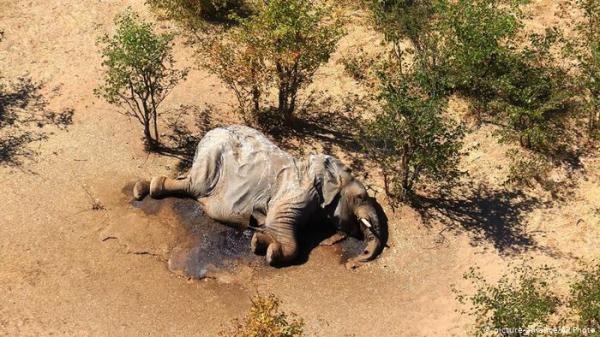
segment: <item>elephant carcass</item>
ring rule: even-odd
[[[365,188],[350,174],[350,170],[338,160],[328,155],[316,154],[308,156],[305,160],[298,160],[275,145],[259,132],[249,127],[234,125],[209,131],[198,145],[192,167],[187,176],[176,180],[163,177],[155,177],[149,182],[139,181],[134,188],[134,196],[139,199],[149,193],[153,198],[177,194],[193,197],[202,204],[207,215],[219,221],[244,228],[250,226],[257,230],[252,241],[254,251],[266,249],[267,260],[272,264],[291,261],[298,252],[297,237],[299,231],[316,211],[324,211],[339,228],[358,228],[363,232],[370,248],[359,259],[366,261],[375,257],[383,247],[380,220],[370,202]]]

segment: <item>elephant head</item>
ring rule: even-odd
[[[374,198],[370,197],[364,185],[353,177],[349,168],[345,166],[338,160],[332,157],[324,156],[323,165],[319,165],[321,170],[321,180],[320,187],[322,199],[321,207],[329,218],[339,230],[351,236],[364,238],[366,246],[362,253],[349,261],[352,264],[370,261],[379,255],[385,246],[387,238],[387,220],[380,206]]]

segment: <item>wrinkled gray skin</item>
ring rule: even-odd
[[[174,179],[163,177],[155,177],[150,181],[138,181],[134,188],[134,197],[140,200],[148,194],[154,198],[170,196],[186,196],[194,198],[201,203],[207,215],[216,220],[238,227],[255,229],[251,245],[255,253],[266,252],[266,260],[271,266],[291,262],[298,254],[298,233],[315,212],[322,211],[341,232],[330,239],[330,244],[343,237],[341,233],[355,235],[360,231],[368,244],[363,253],[349,261],[349,268],[373,259],[381,252],[384,243],[380,239],[388,233],[383,233],[373,199],[369,198],[365,187],[351,175],[350,170],[335,158],[325,155],[311,155],[304,160],[298,160],[276,146],[261,133],[249,127],[236,125],[212,130],[199,142],[192,167],[187,176]]]

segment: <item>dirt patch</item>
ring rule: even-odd
[[[379,258],[352,272],[341,263],[361,241],[347,241],[333,247],[311,246],[303,263],[277,269],[265,266],[264,257],[248,256],[248,234],[234,232],[222,225],[204,221],[191,200],[166,199],[133,203],[127,182],[142,177],[172,174],[186,164],[196,142],[207,128],[194,127],[197,115],[210,122],[210,127],[240,122],[234,111],[235,98],[217,78],[197,66],[164,102],[165,112],[194,107],[184,121],[195,139],[182,138],[179,153],[145,154],[138,124],[92,94],[101,79],[100,60],[95,38],[114,29],[112,18],[130,6],[148,20],[154,19],[142,0],[91,1],[87,0],[0,1],[0,25],[6,36],[0,44],[0,68],[5,79],[16,79],[29,73],[33,83],[45,83],[38,93],[47,99],[46,111],[74,111],[72,123],[63,131],[48,125],[48,139],[26,145],[37,153],[17,167],[0,167],[0,331],[0,335],[15,336],[65,335],[70,336],[214,336],[233,318],[242,316],[250,305],[249,298],[258,291],[274,293],[283,300],[284,308],[297,313],[306,320],[308,336],[465,336],[472,320],[455,312],[458,306],[449,285],[461,285],[463,273],[471,266],[480,265],[485,275],[493,279],[505,272],[508,263],[520,258],[556,266],[561,270],[574,269],[572,255],[585,259],[598,258],[600,234],[600,159],[596,156],[581,158],[586,171],[571,199],[547,206],[498,194],[507,171],[506,148],[484,127],[469,135],[466,146],[479,146],[463,160],[473,182],[491,187],[479,200],[458,198],[432,202],[427,215],[405,205],[395,210],[384,204],[389,220],[389,246]],[[305,93],[316,91],[335,98],[317,105],[316,113],[298,114],[303,122],[291,137],[306,139],[311,143],[291,142],[300,157],[312,151],[331,153],[350,165],[380,202],[385,202],[381,177],[374,163],[357,159],[343,98],[361,94],[359,85],[345,74],[339,59],[354,54],[358,47],[376,48],[382,36],[354,20],[330,63],[322,67]],[[220,261],[214,265],[232,273],[196,281],[195,275],[202,275],[206,247],[217,246],[217,252],[239,267]],[[565,1],[536,0],[534,8],[539,29],[547,27],[554,8]],[[193,66],[197,56],[178,38],[174,51],[179,67]],[[527,239],[510,254],[500,254],[508,239]],[[106,208],[94,211],[92,201],[98,198]],[[193,230],[203,224],[207,237]],[[549,254],[533,247],[543,247],[561,254]],[[170,132],[163,119],[160,132]],[[161,29],[172,29],[170,23],[162,22]],[[284,147],[291,139],[280,139]]]

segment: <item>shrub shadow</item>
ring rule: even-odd
[[[67,130],[68,125],[72,125],[74,110],[68,107],[59,113],[48,109],[48,102],[41,93],[44,84],[34,82],[28,77],[20,77],[16,81],[0,86],[0,165],[17,167],[22,165],[25,160],[32,160],[39,153],[27,146],[34,142],[46,140],[52,133],[45,129],[46,126],[53,126],[61,130]]]
[[[209,105],[202,108],[194,105],[182,105],[173,111],[167,119],[167,125],[170,131],[167,137],[167,141],[156,150],[159,154],[176,158],[179,160],[177,164],[177,171],[181,173],[190,169],[193,163],[193,160],[198,143],[207,132],[221,125],[214,122],[212,118],[214,108]],[[191,130],[187,125],[192,125]]]
[[[476,246],[489,241],[501,255],[514,255],[530,250],[539,250],[551,255],[559,254],[548,247],[541,247],[526,229],[523,222],[526,214],[534,209],[549,205],[536,198],[526,196],[523,192],[498,189],[494,189],[484,185],[480,185],[459,196],[444,195],[433,197],[415,196],[411,202],[422,217],[425,224],[429,225],[433,221],[438,221],[454,231],[466,230],[472,234],[471,245]]]
[[[271,136],[280,147],[297,155],[305,155],[307,150],[314,153],[318,152],[332,154],[338,149],[348,156],[350,160],[349,166],[354,170],[362,170],[364,166],[364,155],[361,151],[361,145],[357,138],[360,132],[357,115],[357,107],[361,106],[360,100],[352,98],[345,98],[340,102],[336,102],[331,96],[318,101],[311,96],[296,113],[291,122],[284,122],[280,114],[274,108],[262,112],[257,120],[257,127]]]

